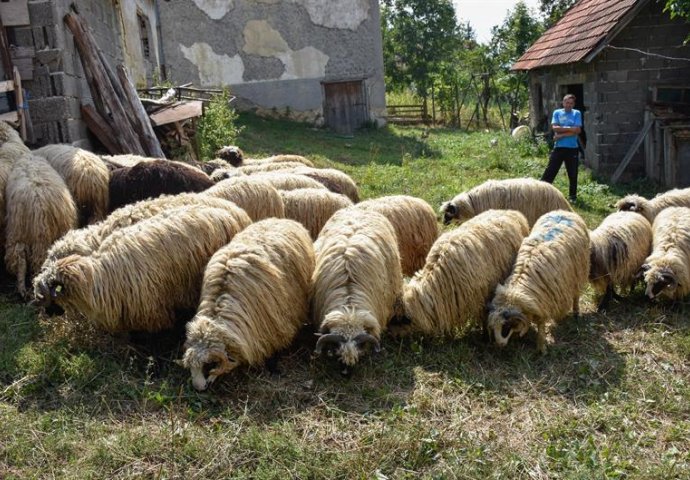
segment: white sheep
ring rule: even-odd
[[[103,219],[107,215],[108,209],[110,175],[107,167],[100,157],[88,151],[68,145],[55,144],[45,146],[33,151],[33,154],[44,158],[62,177],[70,191],[80,214],[80,225],[90,224]]]
[[[510,272],[523,239],[529,232],[527,221],[522,213],[511,210],[489,210],[464,223],[460,227],[444,233],[433,245],[423,269],[416,274],[404,288],[403,300],[406,318],[411,322],[411,330],[430,335],[450,335],[460,333],[476,325],[481,326],[486,304],[499,282],[504,281]]]
[[[591,244],[590,251],[590,268],[589,279],[596,292],[603,296],[598,306],[598,310],[604,310],[612,297],[616,296],[615,287],[631,287],[635,281],[635,276],[646,258],[650,254],[652,242],[652,228],[645,217],[627,212],[616,212],[606,217],[596,229],[590,233]]]
[[[643,274],[646,285],[646,295],[651,299],[661,296],[676,300],[682,299],[690,293],[690,207],[669,207],[662,210],[657,214],[652,227],[653,231],[653,245],[652,252],[641,267],[641,274]]]
[[[642,215],[652,224],[659,212],[666,208],[675,206],[678,207],[690,207],[690,188],[684,189],[674,189],[660,194],[650,200],[635,194],[626,196],[617,202],[616,206],[619,211],[632,211]]]
[[[515,331],[522,337],[528,330],[531,323],[537,326],[537,350],[544,354],[546,350],[546,322],[550,319],[557,321],[563,318],[572,309],[577,316],[579,312],[579,297],[588,280],[590,239],[586,225],[580,216],[573,212],[558,210],[545,214],[537,220],[529,236],[523,240],[511,273],[505,283],[498,285],[490,305],[487,323],[488,330],[499,346],[505,346]]]
[[[227,373],[241,364],[259,365],[290,344],[308,317],[310,283],[315,264],[313,244],[306,229],[298,223],[288,219],[267,219],[251,225],[241,232],[227,245],[214,254],[205,270],[200,304],[197,314],[187,326],[187,334],[182,365],[191,370],[192,382],[196,390],[205,390],[219,375]],[[207,377],[204,373],[204,368],[210,365],[214,366]]]
[[[419,198],[405,195],[395,195],[376,198],[359,203],[355,206],[360,209],[375,211],[384,215],[391,223],[395,229],[401,261],[402,271],[404,275],[410,276],[424,266],[426,256],[440,233],[435,211],[427,202]]]
[[[305,226],[310,233],[312,239],[316,240],[322,228],[335,212],[341,209],[351,206],[353,204],[346,196],[334,193],[328,190],[319,188],[314,189],[308,188],[291,190],[281,190],[279,193],[285,208],[285,217],[298,221]]]
[[[354,366],[369,346],[378,351],[381,334],[386,328],[392,317],[400,313],[403,282],[394,228],[384,216],[376,212],[348,208],[339,211],[327,222],[315,244],[316,265],[312,281],[311,308],[313,323],[321,335],[314,349],[317,355],[326,350],[329,355],[335,354],[347,368]]]
[[[25,298],[27,294],[27,281],[39,271],[51,244],[77,225],[77,210],[71,195],[64,181],[50,165],[39,156],[27,155],[15,163],[7,181],[6,192],[7,209],[6,216],[5,262],[7,270],[16,276],[18,292]]]
[[[510,209],[517,210],[524,214],[530,226],[542,215],[547,212],[560,209],[569,211],[573,211],[568,202],[560,191],[549,183],[529,178],[518,178],[520,179],[489,180],[455,197],[441,206],[441,212],[444,217],[444,223],[448,224],[454,220],[460,222],[465,221],[482,212],[491,209]]]
[[[240,231],[251,223],[250,218],[238,207],[233,215],[228,210],[210,207],[190,206],[170,210],[110,234],[90,256],[71,255],[44,266],[41,272],[34,280],[34,294],[37,302],[47,306],[54,302],[69,313],[79,312],[90,322],[108,332],[137,331],[156,331],[174,326],[177,312],[195,308],[198,304],[204,268],[214,253],[229,242]]]
[[[327,189],[322,183],[303,175],[278,171],[279,172],[272,172],[255,174],[251,176],[270,182],[277,190],[293,190],[303,188]]]
[[[270,183],[257,178],[248,177],[243,177],[231,178],[221,181],[203,192],[204,195],[225,199],[233,202],[245,210],[252,220],[256,221],[272,217],[282,218],[286,216],[285,209],[281,195]]]

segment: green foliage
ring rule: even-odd
[[[199,149],[200,157],[206,160],[214,158],[215,152],[223,146],[234,144],[242,129],[236,125],[237,114],[230,106],[229,92],[225,89],[222,94],[215,96],[205,110],[204,114],[198,124],[195,140]]]
[[[545,18],[545,27],[549,28],[556,24],[561,19],[568,9],[570,9],[578,0],[540,0],[540,10]]]
[[[664,11],[669,13],[672,19],[679,18],[685,19],[686,23],[690,21],[690,0],[666,0]],[[684,44],[688,44],[690,41],[690,35],[689,33],[684,42]]]

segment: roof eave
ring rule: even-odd
[[[581,60],[585,63],[589,63],[596,58],[601,51],[605,49],[616,36],[624,29],[651,0],[640,0],[621,18],[607,35]]]

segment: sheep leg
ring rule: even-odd
[[[17,254],[17,270],[16,268],[17,276],[17,288],[20,295],[25,300],[27,296],[26,282],[27,270],[27,262],[24,248],[18,248]]]
[[[278,363],[282,355],[276,353],[265,361],[265,366],[268,371],[271,375],[277,376],[281,375],[281,372]]]
[[[607,309],[609,303],[614,295],[616,295],[614,291],[612,286],[609,284],[606,289],[605,293],[597,308],[597,312],[601,312]]]
[[[576,320],[577,318],[578,320],[580,311],[579,306],[579,294],[573,298],[573,315]]]
[[[537,347],[537,351],[543,355],[546,353],[546,341],[545,322],[539,322],[538,324]]]

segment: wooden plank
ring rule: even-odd
[[[5,81],[1,81],[0,84],[0,93],[6,93],[4,92],[14,91],[14,84],[13,80],[7,80]]]
[[[17,67],[15,65],[13,72],[14,83],[16,88],[15,93],[17,108],[19,127],[22,140],[27,141],[27,130],[26,113],[24,105],[24,101],[22,85],[22,77]]]
[[[114,139],[116,136],[107,123],[98,113],[94,107],[90,105],[82,105],[81,108],[82,117],[90,131],[93,133],[106,148],[110,154],[119,154],[124,153],[123,151]]]
[[[33,80],[33,59],[29,58],[12,59],[13,67],[18,69],[21,75],[24,80]]]
[[[148,156],[158,158],[165,158],[165,156],[151,124],[151,121],[145,110],[141,101],[140,101],[135,88],[126,72],[124,65],[117,65],[117,74],[127,100],[129,104],[134,117],[133,125],[140,138]]]
[[[611,183],[616,183],[619,179],[627,167],[635,153],[640,146],[653,125],[654,120],[650,118],[646,120],[646,121],[642,129],[629,149],[621,163],[616,170],[611,178]]]
[[[163,110],[158,111],[150,116],[152,123],[156,126],[164,125],[175,122],[181,121],[187,119],[201,116],[203,113],[203,101],[190,101],[175,104],[172,106]]]
[[[30,21],[28,7],[28,0],[3,0],[0,4],[0,17],[2,20],[3,27],[30,25]]]
[[[18,121],[18,115],[17,111],[12,111],[0,114],[0,121],[3,121],[15,123]]]

